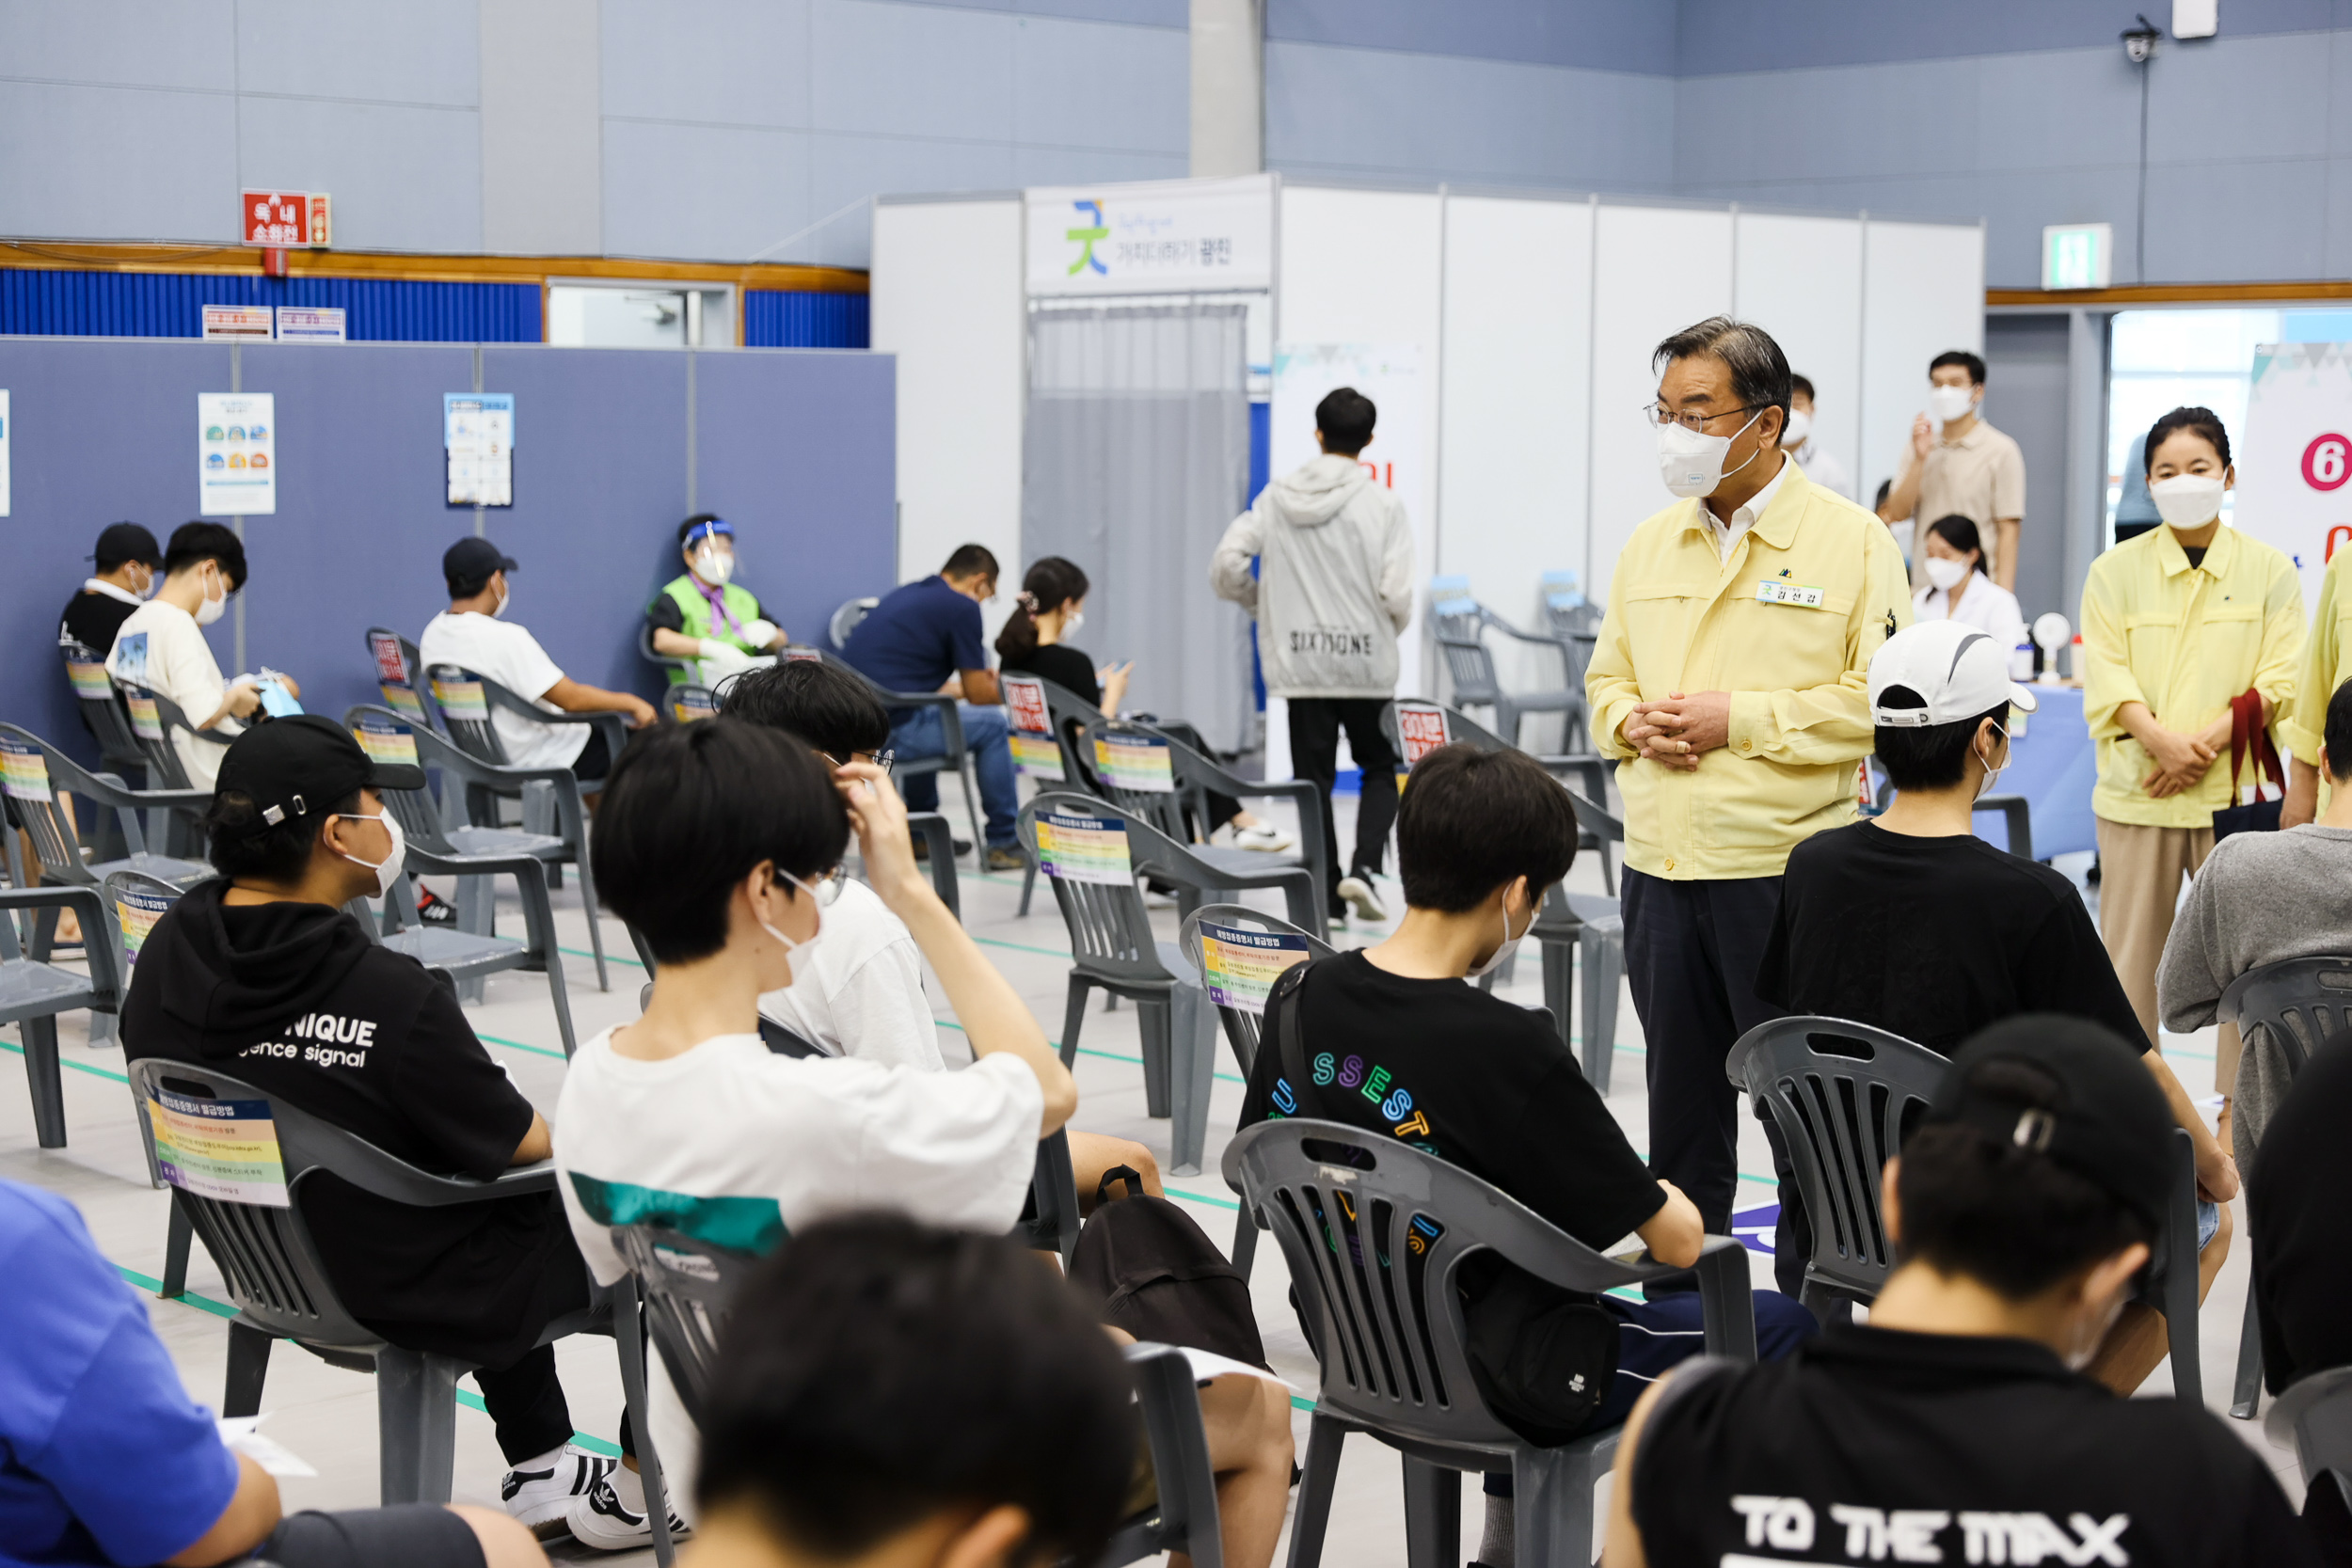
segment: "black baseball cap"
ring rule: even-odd
[[[90,558],[102,571],[110,570],[127,562],[136,562],[159,570],[165,556],[155,537],[145,526],[127,520],[111,524],[102,531]]]
[[[496,572],[516,570],[517,562],[505,555],[487,538],[466,537],[450,546],[442,558],[445,579],[452,583],[482,583]]]
[[[421,789],[427,783],[421,767],[380,764],[372,759],[351,734],[324,715],[293,715],[257,724],[236,738],[224,753],[216,779],[216,791],[242,793],[254,800],[261,811],[244,829],[249,836],[294,818],[321,816],[359,788]]]
[[[2088,1020],[2054,1014],[2022,1014],[1991,1025],[1961,1046],[1932,1100],[1924,1123],[1959,1123],[1976,1128],[2001,1142],[2041,1153],[2107,1193],[2161,1232],[2175,1180],[2171,1110],[2137,1052],[2113,1031]],[[2058,1082],[2058,1103],[2047,1107],[2030,1106],[1970,1082],[1973,1069],[1997,1060],[2014,1060],[2039,1069]]]

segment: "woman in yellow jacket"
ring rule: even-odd
[[[2093,799],[2101,863],[2100,916],[2103,939],[2152,1045],[2158,1041],[2155,976],[2184,877],[2193,874],[2214,847],[2213,813],[2230,804],[2231,700],[2250,689],[2261,695],[2264,725],[2272,724],[2294,694],[2304,635],[2303,601],[2296,570],[2286,554],[2218,521],[2222,494],[2233,484],[2229,439],[2218,417],[2202,407],[2182,407],[2161,417],[2149,432],[2145,449],[2150,493],[2165,523],[2103,554],[2090,566],[2082,606],[2086,716],[2100,763]]]

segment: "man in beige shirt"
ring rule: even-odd
[[[2026,496],[2025,467],[2018,443],[1979,418],[1987,367],[1977,354],[1956,350],[1941,354],[1931,362],[1930,403],[1941,435],[1925,413],[1914,420],[1911,458],[1878,512],[1900,538],[1913,563],[1914,589],[1926,586],[1919,539],[1926,526],[1952,514],[1966,516],[1977,526],[1985,554],[1984,571],[2000,586],[2014,593],[2018,540]]]

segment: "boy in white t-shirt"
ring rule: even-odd
[[[219,620],[247,578],[243,544],[230,527],[195,520],[175,530],[165,555],[166,580],[154,598],[139,606],[120,625],[105,665],[111,675],[169,699],[196,729],[230,737],[244,732],[241,722],[262,706],[259,688],[249,676],[227,683],[201,628]],[[174,729],[173,745],[192,787],[213,789],[224,747]],[[281,677],[290,696],[299,697],[299,688],[291,678]]]
[[[924,989],[920,953],[905,926],[866,885],[836,872],[824,913],[825,939],[798,969],[794,984],[760,998],[761,1014],[816,1044],[828,1053],[944,1071],[935,1017]],[[794,735],[831,763],[874,763],[886,752],[891,729],[887,713],[865,683],[842,668],[816,660],[798,660],[746,674],[729,685],[722,712]],[[1081,1208],[1090,1211],[1104,1173],[1123,1164],[1136,1171],[1149,1194],[1164,1196],[1159,1166],[1141,1143],[1071,1129],[1069,1141]]]
[[[527,628],[502,620],[511,598],[505,575],[518,565],[485,538],[468,537],[452,546],[443,556],[443,573],[452,606],[428,623],[419,641],[420,661],[427,672],[439,665],[453,665],[494,682],[548,712],[620,712],[634,730],[656,721],[655,708],[636,695],[591,687],[568,678]],[[528,768],[567,767],[581,780],[602,780],[614,762],[601,731],[589,724],[548,724],[493,704],[488,716],[511,765]]]

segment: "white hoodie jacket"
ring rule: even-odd
[[[1401,499],[1375,483],[1355,457],[1326,453],[1268,484],[1252,507],[1231,525],[1213,556],[1210,579],[1216,594],[1249,610],[1259,622],[1259,646],[1267,692],[1280,698],[1387,698],[1394,693],[1399,669],[1397,639],[1412,616],[1414,546]],[[1250,576],[1251,557],[1263,558],[1259,578]]]

